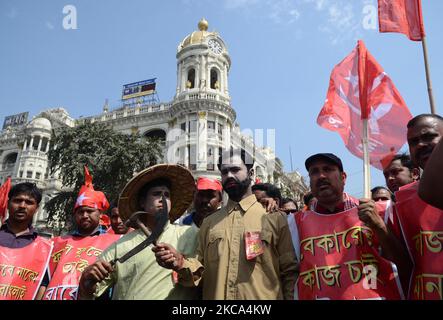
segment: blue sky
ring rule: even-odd
[[[342,158],[348,177],[346,190],[356,196],[362,196],[362,162],[348,152],[337,134],[321,128],[316,124],[316,118],[325,100],[331,69],[355,48],[357,39],[363,39],[369,50],[393,80],[414,116],[429,111],[421,43],[411,41],[401,34],[379,34],[376,16],[370,15],[378,3],[374,0],[182,0],[158,1],[136,0],[68,0],[1,0],[0,5],[0,38],[2,45],[0,64],[0,122],[8,115],[28,111],[31,117],[44,109],[63,106],[74,117],[100,114],[105,99],[109,99],[111,106],[117,106],[123,84],[156,77],[158,94],[161,101],[170,102],[175,94],[176,80],[176,48],[184,36],[197,29],[197,22],[204,16],[209,22],[209,31],[218,31],[227,45],[232,61],[229,79],[229,87],[233,106],[237,112],[237,120],[243,129],[276,129],[276,155],[284,161],[286,171],[291,170],[289,146],[292,150],[292,166],[306,176],[304,160],[312,154],[319,152],[333,152]],[[427,35],[434,93],[438,112],[443,110],[443,46],[442,42],[443,22],[440,15],[443,10],[443,0],[423,0],[424,23]],[[74,5],[77,11],[77,30],[64,30],[63,25],[63,8],[67,5]],[[380,171],[371,167],[373,186],[385,183]]]

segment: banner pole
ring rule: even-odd
[[[428,54],[426,41],[426,37],[424,36],[423,35],[421,43],[422,41],[422,43],[424,59],[426,76],[427,86],[430,104],[431,112],[432,114],[436,114],[434,99],[432,89],[432,85],[431,81],[429,63],[428,58]]]
[[[364,198],[371,199],[370,188],[371,185],[370,166],[369,152],[368,145],[368,119],[366,118],[367,119],[362,119],[363,123],[363,133],[362,137],[363,153],[363,169],[364,179],[363,183],[364,193]]]

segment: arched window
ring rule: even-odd
[[[17,153],[11,153],[5,157],[5,159],[3,163],[3,170],[11,170],[13,169],[17,159]]]
[[[164,130],[160,129],[155,129],[150,131],[149,131],[144,134],[145,137],[147,138],[151,138],[158,139],[163,142],[167,141],[166,140],[166,133]]]
[[[192,69],[188,70],[187,82],[186,83],[186,88],[190,88],[189,89],[195,88],[195,69],[191,68]]]
[[[210,72],[210,85],[211,89],[218,89],[220,88],[220,84],[218,78],[218,72],[216,68],[212,68]]]

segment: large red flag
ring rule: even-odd
[[[379,26],[379,32],[396,32],[405,34],[410,40],[417,41],[421,41],[425,35],[421,6],[421,0],[378,0]]]
[[[0,217],[2,225],[4,221],[6,216],[6,212],[8,205],[8,194],[11,188],[11,179],[9,176],[6,181],[0,188]]]
[[[331,74],[329,87],[326,101],[316,121],[319,125],[329,130],[338,132],[350,152],[363,159],[362,132],[362,118],[368,118],[370,163],[377,168],[381,169],[406,142],[407,122],[413,117],[392,81],[373,57],[367,50],[363,42],[359,40],[356,48],[345,59],[335,66]]]

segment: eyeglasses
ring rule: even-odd
[[[299,212],[298,211],[297,209],[288,209],[286,210],[280,210],[286,213],[287,214]]]

